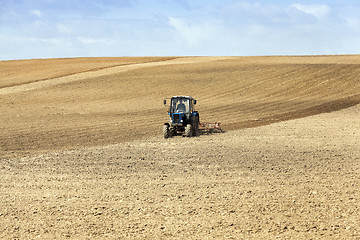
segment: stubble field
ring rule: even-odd
[[[301,57],[233,57],[103,58],[32,60],[0,62],[0,131],[0,172],[2,179],[0,187],[0,239],[42,239],[84,239],[165,238],[275,239],[359,239],[359,189],[360,97],[360,56],[305,56]],[[222,122],[227,133],[188,138],[176,137],[165,141],[161,136],[162,124],[168,119],[161,99],[174,95],[190,95],[198,100],[198,108],[201,120]]]

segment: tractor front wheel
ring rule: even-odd
[[[164,138],[170,138],[171,136],[170,130],[168,125],[164,125],[163,128],[163,134]]]
[[[171,138],[172,137],[177,135],[177,132],[175,128],[172,127],[169,129],[170,133]]]
[[[187,125],[185,129],[185,136],[187,137],[191,137],[193,132],[193,126],[191,124],[187,124]]]

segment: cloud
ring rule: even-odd
[[[359,15],[360,5],[353,2],[334,0],[324,4],[308,4],[279,1],[260,0],[256,1],[244,0],[200,0],[195,2],[187,0],[85,0],[1,0],[0,11],[0,59],[34,58],[41,57],[109,56],[212,55],[256,55],[360,53],[360,19]]]
[[[359,30],[355,31],[356,26],[358,26],[358,11],[353,11],[351,14],[349,10],[354,8],[350,5],[335,8],[334,5],[317,4],[307,5],[299,4],[273,3],[269,4],[265,2],[238,1],[230,3],[220,8],[217,15],[222,22],[223,30],[218,42],[223,41],[222,49],[226,54],[235,55],[280,55],[284,54],[288,55],[317,54],[329,54],[360,53],[360,47],[353,43],[360,38]]]
[[[186,10],[191,10],[192,8],[189,2],[185,0],[160,0],[164,5],[168,5],[176,7],[177,7],[181,6],[180,7]]]
[[[88,0],[84,1],[80,0],[1,0],[0,11],[0,19],[12,21],[13,20],[25,20],[25,18],[30,16],[35,17],[47,17],[47,19],[66,18],[85,18],[101,16],[114,9],[124,9],[132,7],[134,1],[130,0]],[[9,12],[12,13],[10,16]]]
[[[330,13],[331,9],[329,6],[322,4],[318,4],[306,5],[295,3],[297,4],[292,4],[291,6],[296,9],[307,14],[309,14],[319,19],[321,19],[325,17]]]
[[[184,42],[185,42],[187,46],[194,47],[198,47],[207,41],[213,39],[218,31],[218,24],[210,20],[206,21],[184,20],[179,18],[171,17],[169,19],[169,25],[173,27],[176,31],[177,36]]]
[[[354,29],[358,29],[356,30],[360,29],[360,18],[352,16],[348,16],[350,17],[345,17],[346,22],[348,25],[350,27]]]
[[[39,10],[30,10],[30,13],[35,16],[39,18],[43,16],[42,12]]]

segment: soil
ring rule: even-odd
[[[139,63],[139,58],[131,69],[124,70],[121,58],[115,60],[117,65],[88,72],[78,71],[73,79],[66,74],[29,83],[23,82],[0,88],[1,111],[0,160],[0,239],[210,239],[360,239],[360,196],[358,191],[360,183],[360,117],[359,83],[360,56],[308,56],[304,57],[274,57],[180,58],[164,59],[151,63]],[[178,136],[170,139],[161,138],[162,124],[166,119],[166,109],[162,105],[162,98],[174,95],[191,95],[197,99],[201,120],[222,121],[226,133],[203,134],[199,137],[186,138]],[[46,66],[35,75],[51,74],[51,69]],[[174,81],[183,84],[171,87]],[[3,86],[8,84],[4,77]]]

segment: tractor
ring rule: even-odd
[[[180,135],[187,137],[196,136],[200,136],[199,121],[199,113],[195,110],[195,106],[197,101],[191,97],[187,96],[173,96],[170,100],[170,106],[167,106],[167,99],[163,100],[164,105],[168,107],[169,122],[165,123],[164,122],[163,131],[164,138],[169,138],[173,136]]]

